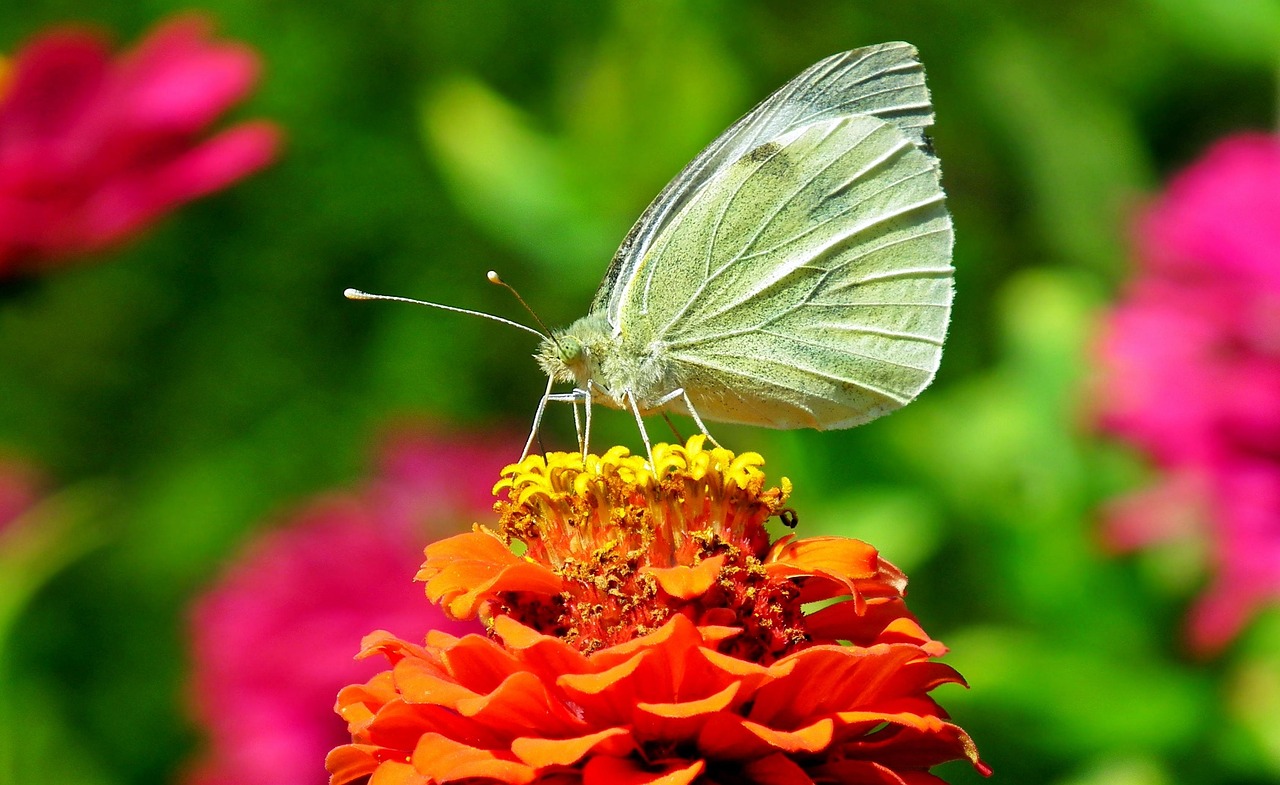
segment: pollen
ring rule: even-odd
[[[701,434],[682,445],[655,445],[654,468],[619,446],[599,456],[562,453],[530,457],[505,469],[496,487],[499,536],[508,544],[523,543],[526,558],[549,567],[562,581],[557,618],[549,619],[545,607],[516,591],[505,594],[500,611],[544,632],[554,632],[588,652],[648,633],[679,613],[699,623],[741,627],[731,647],[780,652],[804,641],[798,592],[791,581],[772,579],[763,566],[771,545],[765,522],[781,513],[792,485],[784,477],[777,487],[766,487],[762,456],[751,452],[738,455],[721,448],[708,449]]]

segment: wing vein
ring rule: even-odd
[[[890,360],[881,357],[860,352],[837,349],[827,345],[792,335],[788,336],[768,330],[759,330],[760,333],[776,338],[795,341],[802,344],[855,357],[859,357],[874,362],[882,363],[906,369],[928,373],[930,369]]]

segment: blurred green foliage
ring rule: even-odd
[[[1280,4],[1272,0],[1089,0],[1067,4],[916,2],[388,2],[206,1],[226,36],[250,43],[265,59],[265,81],[242,115],[274,118],[289,134],[284,160],[260,176],[184,210],[115,254],[0,290],[0,443],[41,463],[71,495],[54,513],[63,542],[35,544],[30,568],[1,568],[0,776],[13,782],[144,783],[170,780],[197,740],[183,719],[184,606],[257,527],[304,495],[358,478],[375,435],[404,415],[457,428],[523,430],[543,385],[524,339],[498,326],[422,309],[342,301],[344,286],[425,298],[521,318],[520,309],[482,274],[498,268],[553,325],[581,316],[615,246],[649,199],[707,141],[773,88],[827,53],[898,38],[920,47],[938,111],[934,134],[957,227],[958,302],[942,372],[936,386],[905,411],[855,431],[818,434],[717,428],[727,446],[763,451],[773,472],[795,479],[802,529],[863,536],[910,572],[913,607],[973,687],[938,696],[974,735],[1001,782],[1127,785],[1276,782],[1280,776],[1280,621],[1273,612],[1219,661],[1195,662],[1181,648],[1180,615],[1202,576],[1173,550],[1118,560],[1097,545],[1096,505],[1142,478],[1140,462],[1089,433],[1088,351],[1095,318],[1126,272],[1126,217],[1162,179],[1224,133],[1274,126],[1280,49]],[[0,6],[0,52],[56,22],[92,21],[129,42],[180,5],[163,0],[111,5],[80,0],[33,0]],[[597,439],[639,445],[629,417],[603,415]],[[568,413],[554,412],[546,429],[552,445],[571,441]],[[962,766],[944,772],[955,783],[979,780]]]

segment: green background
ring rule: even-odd
[[[1128,273],[1128,218],[1166,179],[1223,134],[1275,126],[1280,8],[1274,0],[1115,0],[1045,4],[992,2],[326,2],[230,0],[203,3],[226,37],[251,44],[265,60],[263,84],[237,116],[275,119],[288,134],[280,163],[226,192],[179,211],[121,250],[0,291],[0,444],[43,465],[64,490],[55,501],[60,528],[38,557],[0,566],[5,697],[24,719],[0,730],[17,782],[146,783],[168,781],[199,740],[183,712],[185,606],[271,515],[312,494],[358,481],[379,433],[403,416],[522,437],[543,386],[529,337],[494,324],[408,306],[344,302],[344,286],[441,301],[525,320],[511,296],[483,279],[497,268],[553,326],[581,317],[616,245],[649,199],[703,145],[764,95],[824,55],[896,38],[919,46],[938,110],[934,136],[956,225],[957,305],[939,380],[919,401],[893,416],[847,433],[777,432],[722,426],[713,430],[729,448],[764,452],[772,474],[792,477],[803,532],[843,533],[869,540],[911,575],[911,605],[973,687],[940,689],[938,697],[974,736],[1000,782],[1135,785],[1280,782],[1280,617],[1271,610],[1223,655],[1203,661],[1188,654],[1180,631],[1185,608],[1205,581],[1203,545],[1172,546],[1120,559],[1099,547],[1097,505],[1148,476],[1140,458],[1090,432],[1089,349],[1099,316]],[[86,0],[32,0],[0,5],[0,53],[58,21],[95,21],[128,43],[181,6],[155,0],[107,5]],[[640,445],[629,417],[598,415],[596,442]],[[564,411],[549,420],[550,444],[569,445],[573,428]],[[949,782],[979,781],[963,764],[942,769]]]

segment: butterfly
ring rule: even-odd
[[[708,439],[707,420],[779,428],[841,429],[859,425],[905,405],[930,384],[938,368],[953,299],[952,226],[940,180],[940,167],[924,131],[934,121],[931,100],[915,47],[894,41],[830,56],[802,72],[738,120],[693,159],[650,203],[617,250],[585,318],[543,336],[536,358],[548,378],[524,452],[530,451],[548,401],[584,404],[586,426],[579,429],[585,455],[594,403],[632,412],[652,461],[652,448],[641,417],[669,410],[690,416]],[[557,383],[573,384],[570,393],[553,392]]]

